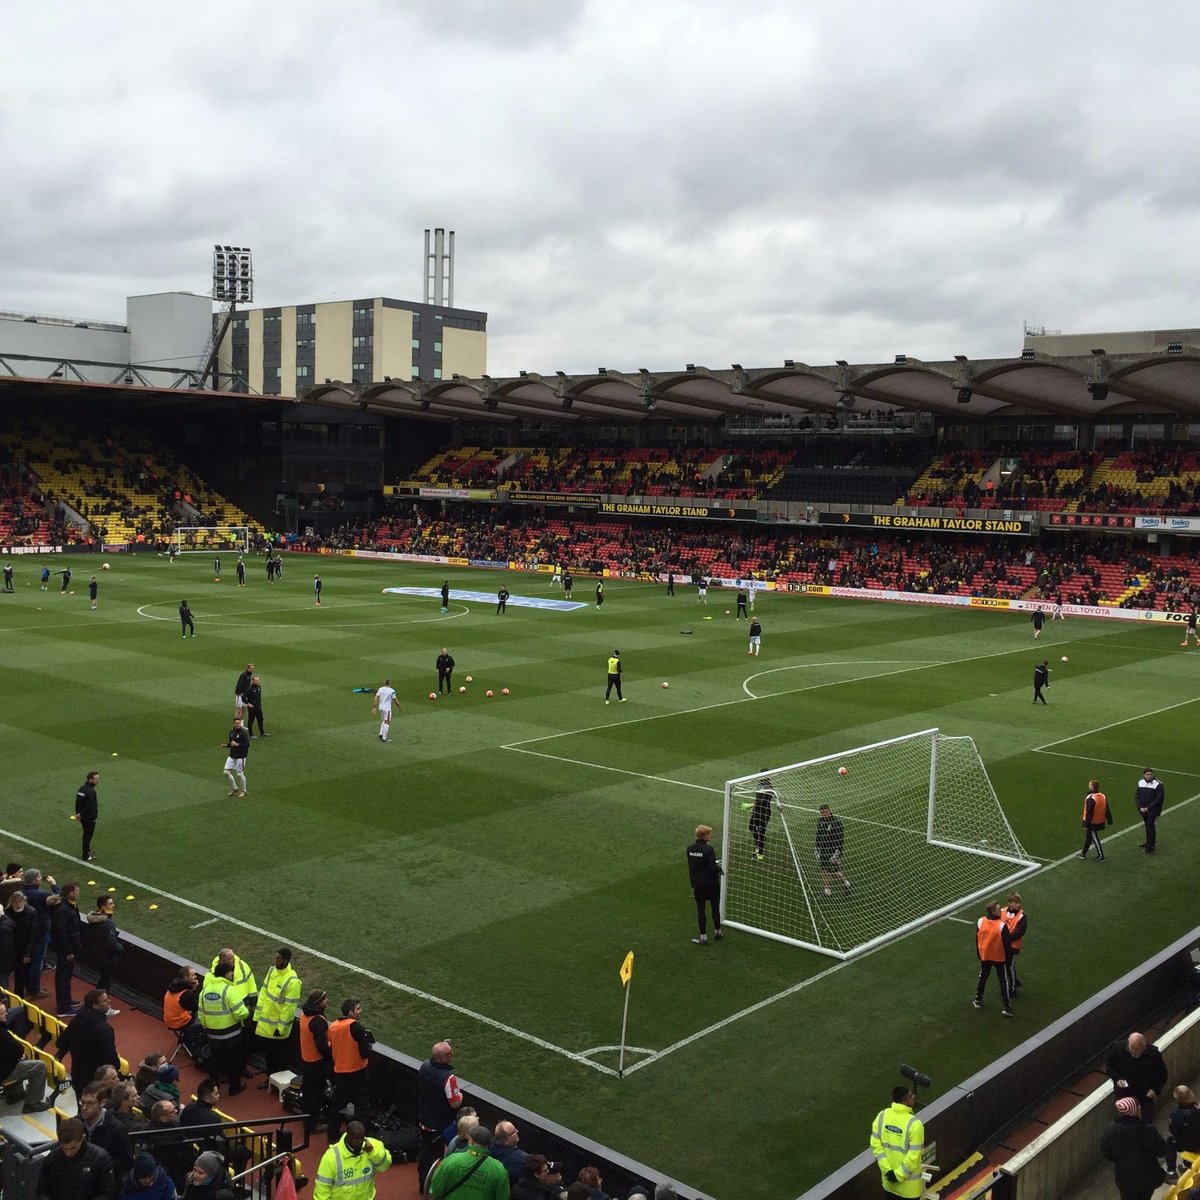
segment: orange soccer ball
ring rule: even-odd
[[[848,769],[844,766],[838,768],[838,775],[844,777],[848,775]]]
[[[506,696],[510,694],[510,690],[506,687],[501,689],[502,695]]]
[[[494,694],[493,690],[489,689],[486,693],[487,698],[493,698]]]
[[[430,691],[429,696],[429,700],[437,700],[437,693],[431,692]]]

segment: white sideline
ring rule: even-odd
[[[91,869],[103,871],[111,877],[167,899],[217,920],[222,920],[241,929],[263,936],[273,942],[285,943],[309,956],[386,986],[394,990],[438,1006],[607,1075],[617,1077],[617,1070],[591,1061],[580,1054],[485,1015],[306,945],[286,935],[271,931],[159,888],[147,882],[99,866]],[[61,859],[72,858],[60,850],[39,843],[12,831],[0,829],[1,835]]]

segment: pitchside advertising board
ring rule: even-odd
[[[863,528],[895,530],[957,532],[1031,536],[1033,523],[1029,518],[992,517],[986,518],[928,516],[916,514],[892,513],[881,514],[863,513],[837,513],[821,512],[818,517],[821,525],[840,525]]]

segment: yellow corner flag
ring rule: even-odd
[[[619,974],[622,984],[628,984],[632,976],[633,970],[634,954],[631,950],[627,954],[620,968]]]

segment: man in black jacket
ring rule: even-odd
[[[247,714],[247,728],[251,739],[255,737],[253,731],[256,720],[259,728],[259,736],[264,737],[271,736],[264,730],[263,719],[262,690],[260,677],[256,674],[252,678],[243,695]]]
[[[1167,1083],[1168,1071],[1161,1052],[1139,1032],[1133,1032],[1124,1040],[1118,1040],[1110,1046],[1106,1066],[1107,1073],[1114,1086],[1114,1093],[1117,1098],[1131,1097],[1138,1102],[1143,1119],[1151,1121],[1155,1103]]]
[[[722,869],[710,844],[713,828],[702,824],[696,828],[696,839],[686,850],[690,883],[693,891],[699,928],[699,936],[692,939],[694,944],[707,945],[706,904],[711,910],[714,927],[714,940],[721,940],[723,936],[719,910]]]
[[[67,1053],[71,1054],[71,1073],[72,1085],[78,1097],[94,1077],[97,1069],[105,1064],[119,1067],[120,1061],[115,1042],[115,1034],[107,1019],[109,995],[104,989],[93,989],[84,996],[83,1005],[58,1038],[57,1055],[61,1061]]]
[[[1035,704],[1040,701],[1043,705],[1047,704],[1042,691],[1049,686],[1049,673],[1048,660],[1042,660],[1035,668],[1033,676],[1034,695],[1033,702]]]
[[[103,1104],[102,1094],[107,1090],[102,1085],[93,1083],[83,1089],[79,1103],[79,1118],[83,1121],[89,1142],[107,1152],[113,1160],[113,1168],[118,1178],[133,1166],[133,1156],[129,1134],[119,1123],[111,1119]]]
[[[76,1006],[72,999],[71,986],[77,957],[82,945],[81,917],[77,907],[80,885],[76,882],[69,882],[62,886],[60,895],[48,897],[47,904],[51,929],[51,943],[56,957],[55,974],[56,1012],[61,1019],[67,1019],[74,1015]]]
[[[249,732],[243,726],[243,720],[240,716],[235,718],[227,740],[223,745],[228,751],[224,769],[225,776],[230,785],[229,796],[245,797],[247,789],[246,776],[245,772],[250,740]]]
[[[454,659],[449,653],[447,647],[442,647],[440,653],[437,657],[435,663],[438,675],[438,693],[441,694],[444,683],[448,693],[453,695],[452,672],[456,664]]]
[[[75,813],[73,818],[79,822],[82,830],[82,845],[80,857],[85,861],[92,861],[94,857],[92,850],[92,840],[98,816],[98,801],[96,788],[99,778],[99,771],[89,771],[84,782],[77,791],[75,799]]]
[[[1163,783],[1155,777],[1152,768],[1146,768],[1135,789],[1135,803],[1145,826],[1145,840],[1141,845],[1145,853],[1152,854],[1156,851],[1156,822],[1162,811],[1165,798],[1165,789]]]
[[[234,716],[244,716],[246,707],[245,700],[245,694],[252,681],[254,674],[254,663],[248,663],[246,667],[239,675],[235,684],[235,709]]]
[[[118,1192],[111,1156],[102,1149],[88,1142],[83,1122],[77,1118],[69,1118],[60,1125],[58,1132],[58,1144],[46,1157],[42,1164],[37,1185],[38,1200],[116,1200]]]
[[[1137,1101],[1130,1096],[1116,1100],[1116,1118],[1105,1130],[1101,1138],[1101,1150],[1105,1157],[1114,1163],[1116,1183],[1121,1200],[1149,1200],[1166,1175],[1158,1160],[1167,1154],[1166,1143],[1157,1129],[1139,1114]]]
[[[1168,1176],[1173,1178],[1176,1174],[1177,1159],[1179,1152],[1185,1152],[1194,1157],[1200,1154],[1200,1105],[1194,1092],[1186,1085],[1179,1085],[1172,1091],[1177,1106],[1171,1110],[1168,1120],[1169,1135],[1166,1140],[1167,1148],[1167,1166]]]
[[[37,1059],[23,1059],[24,1048],[21,1043],[7,1026],[8,1009],[5,1001],[0,998],[0,1080],[10,1081],[4,1093],[9,1102],[23,1099],[23,1111],[27,1113],[43,1112],[51,1107],[52,1102],[45,1099],[47,1077],[45,1064]]]

